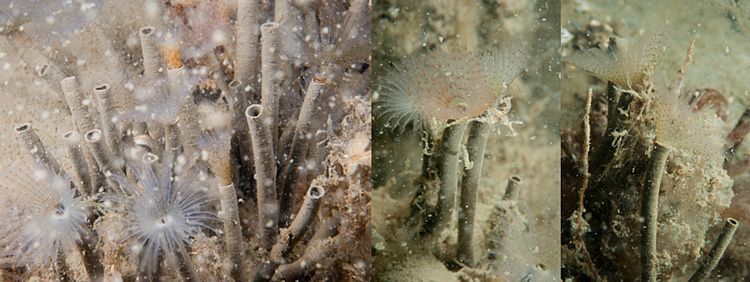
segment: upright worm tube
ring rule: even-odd
[[[163,82],[165,77],[164,73],[164,63],[158,46],[156,40],[155,28],[151,26],[140,28],[139,35],[143,59],[144,73],[144,77],[147,82],[150,83],[153,93],[150,95],[165,95],[164,83]],[[147,123],[148,133],[158,142],[163,136],[163,128],[159,128],[158,124],[154,123]],[[134,124],[134,135],[140,135],[146,133],[141,131],[146,123],[139,123],[136,127]]]
[[[60,83],[62,89],[75,124],[79,134],[83,135],[87,132],[95,128],[95,123],[91,115],[89,107],[91,100],[86,98],[81,91],[75,76],[64,78]],[[105,178],[101,173],[99,165],[92,155],[93,153],[88,149],[83,151],[88,166],[92,181],[92,191],[96,191],[105,183]]]
[[[290,226],[282,231],[278,241],[273,247],[270,254],[270,260],[262,266],[255,276],[255,280],[269,280],[279,265],[283,263],[285,258],[291,251],[313,222],[318,210],[320,201],[325,194],[324,188],[313,184],[308,190],[303,204]]]
[[[235,177],[235,183],[243,183],[241,177],[253,174],[252,145],[248,130],[248,126],[244,112],[247,107],[247,103],[240,98],[242,95],[242,83],[237,80],[229,82],[229,91],[227,97],[230,101],[230,108],[234,114],[233,121],[233,128],[235,131],[233,135],[230,154],[239,156],[239,166],[233,166],[233,173]]]
[[[155,35],[155,28],[151,26],[140,28],[139,35],[141,44],[144,69],[144,75],[147,81],[152,82],[156,82],[158,79],[163,78],[163,61],[161,57],[159,48],[157,45]]]
[[[76,131],[69,131],[62,136],[65,142],[69,158],[73,161],[75,172],[80,182],[77,186],[82,196],[85,195],[97,192],[95,191],[86,190],[91,188],[91,180],[88,171],[88,167],[85,161],[83,153],[80,144],[80,137]]]
[[[337,59],[365,58],[369,57],[371,46],[368,38],[370,30],[369,0],[352,0],[350,5],[345,23],[345,27],[342,31],[342,38],[336,41],[337,44],[333,46],[338,50],[333,53],[337,55]]]
[[[92,281],[92,277],[89,269],[81,249],[75,242],[68,242],[62,246],[65,252],[64,259],[68,269],[72,272],[74,278],[78,281]]]
[[[325,194],[325,190],[323,187],[313,184],[308,190],[303,203],[294,219],[288,228],[283,231],[279,241],[274,247],[271,254],[271,257],[282,258],[287,255],[312,224],[315,219],[321,200]]]
[[[261,20],[261,12],[259,0],[240,0],[237,4],[237,27],[236,66],[237,72],[235,76],[236,80],[244,82],[241,88],[249,87],[251,91],[243,92],[238,98],[242,100],[242,107],[239,109],[244,109],[251,103],[257,103],[258,98],[252,96],[257,94],[258,89],[257,84],[258,80],[260,59],[259,48],[259,41],[260,31],[259,27]]]
[[[103,84],[94,88],[94,93],[97,98],[99,105],[99,110],[101,118],[101,123],[104,130],[105,138],[107,144],[115,156],[119,155],[120,147],[120,140],[121,134],[115,123],[115,119],[117,118],[117,114],[112,102],[112,98],[109,84]]]
[[[331,231],[335,230],[338,227],[332,226],[326,226],[323,228],[318,228],[317,232],[301,256],[293,262],[279,266],[274,273],[272,277],[274,281],[293,281],[295,277],[303,275],[319,264],[323,260],[335,252],[340,244],[342,234],[332,237]],[[337,219],[330,219],[331,222]],[[334,226],[339,223],[333,223]]]
[[[271,133],[267,126],[267,120],[271,119],[269,116],[269,111],[260,105],[252,105],[246,109],[246,116],[252,141],[252,150],[254,154],[255,172],[258,211],[260,228],[260,246],[266,250],[270,249],[276,241],[278,230],[278,202],[276,188],[276,159],[274,151],[274,143],[271,138]]]
[[[321,2],[320,0],[306,0],[304,1],[296,1],[292,3],[294,5],[302,11],[304,20],[303,24],[303,28],[304,34],[305,39],[309,41],[308,46],[308,50],[312,51],[313,53],[317,53],[320,49],[321,45],[319,21],[317,15],[317,9]]]
[[[176,174],[175,169],[175,159],[179,154],[180,147],[179,132],[179,119],[178,119],[165,125],[165,144],[164,161],[166,164],[165,170],[166,168],[172,176]]]
[[[50,86],[51,86],[55,89],[59,90],[60,82],[67,77],[57,66],[50,64],[44,64],[39,71],[39,75],[48,82]]]
[[[503,199],[506,200],[517,200],[519,197],[522,180],[519,176],[512,176],[508,181]]]
[[[189,252],[186,248],[182,250],[178,250],[174,255],[178,265],[180,274],[184,281],[200,281],[198,275],[192,262],[190,258]]]
[[[18,135],[21,142],[31,155],[35,162],[51,170],[55,173],[61,173],[63,172],[60,165],[51,153],[44,145],[39,137],[33,129],[30,123],[26,123],[20,125],[15,128],[15,131]]]
[[[244,258],[241,247],[243,237],[240,223],[238,201],[235,186],[230,183],[225,185],[219,184],[220,201],[222,212],[222,218],[224,230],[225,245],[225,249],[232,263],[230,274],[237,281],[247,281],[247,276],[244,264]]]
[[[165,126],[165,152],[171,152],[175,157],[180,149],[180,136],[179,121],[178,117],[175,121],[167,123]]]
[[[733,218],[728,218],[720,234],[710,252],[694,275],[690,278],[689,282],[696,282],[703,281],[709,277],[709,275],[718,264],[731,241],[738,226],[738,222]]]
[[[458,155],[463,138],[463,135],[466,128],[466,123],[457,123],[446,128],[443,133],[442,142],[438,152],[438,158],[437,163],[440,182],[440,189],[438,195],[438,200],[435,217],[435,224],[439,231],[446,227],[455,209],[455,201],[458,183]],[[430,232],[435,230],[431,228]]]
[[[223,65],[220,58],[215,52],[211,52],[207,55],[208,65],[209,71],[211,72],[211,76],[226,99],[229,107],[232,113],[236,103],[235,94],[230,92],[229,86],[227,82],[227,78],[224,73],[223,69]]]
[[[656,266],[656,256],[657,252],[656,247],[657,232],[658,200],[661,181],[665,168],[668,157],[672,149],[656,142],[651,158],[646,176],[646,180],[643,191],[643,196],[641,214],[644,220],[641,235],[641,281],[648,281],[655,282],[657,277]]]
[[[312,126],[313,116],[315,112],[316,103],[328,81],[324,78],[315,76],[309,86],[299,113],[293,136],[291,148],[291,152],[289,160],[280,176],[281,192],[281,202],[280,213],[283,218],[290,214],[294,204],[301,196],[295,189],[301,172],[301,168],[304,168],[305,154],[308,149],[308,145],[311,141],[314,133]]]
[[[65,78],[61,82],[61,86],[66,98],[66,101],[71,111],[72,116],[77,128],[78,128],[79,133],[84,133],[95,128],[95,123],[91,115],[89,107],[91,101],[80,91],[79,85],[74,76]]]
[[[261,104],[268,117],[268,126],[271,133],[270,137],[275,143],[278,139],[278,126],[279,100],[281,93],[281,67],[279,63],[279,56],[281,45],[281,32],[278,23],[272,22],[261,25],[261,48],[262,46],[261,55],[262,61]]]
[[[462,182],[459,205],[458,228],[458,243],[457,250],[458,260],[463,263],[469,265],[473,265],[474,261],[473,242],[474,225],[477,194],[481,176],[486,145],[490,132],[490,127],[487,123],[479,121],[471,121],[467,144],[467,148],[469,159],[473,162],[473,166],[464,174]]]
[[[124,190],[120,187],[118,183],[112,176],[115,176],[120,179],[124,180],[126,177],[120,168],[115,168],[112,163],[110,154],[106,149],[104,143],[102,140],[102,131],[98,129],[93,129],[85,133],[84,138],[97,163],[107,177],[107,183],[112,189],[116,189],[121,193],[126,194]]]
[[[301,41],[297,39],[298,33],[302,31],[302,16],[300,11],[292,5],[291,0],[278,0],[274,2],[274,21],[280,24],[281,28],[281,54],[298,63],[300,59],[305,56],[304,51],[302,48]],[[283,66],[283,70],[287,71],[291,70],[291,64]]]
[[[170,83],[171,92],[185,92],[188,96],[182,106],[178,114],[179,120],[181,142],[186,155],[187,155],[190,162],[195,161],[198,157],[200,150],[197,145],[197,141],[201,133],[200,123],[198,117],[197,108],[189,91],[186,86],[187,70],[183,67],[175,69],[169,69],[167,72],[167,76]]]

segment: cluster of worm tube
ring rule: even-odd
[[[486,245],[474,239],[479,228],[475,228],[478,191],[488,139],[492,133],[492,123],[485,120],[473,120],[453,123],[444,129],[440,140],[431,154],[423,156],[423,176],[426,182],[421,186],[417,196],[412,204],[412,210],[417,212],[418,216],[413,216],[417,221],[416,225],[420,228],[419,235],[432,241],[434,255],[449,266],[461,266],[475,267],[481,258],[474,251],[478,249],[485,250],[489,249],[491,253],[499,252],[502,247]],[[491,236],[503,237],[503,229],[508,226],[496,226],[504,222],[504,213],[509,211],[500,205],[491,215],[491,221],[496,220],[490,231]],[[518,199],[521,180],[518,176],[511,176],[503,200],[513,202]],[[451,230],[457,232],[457,240],[455,244],[443,244],[440,233]],[[466,161],[472,163],[468,166],[460,166],[459,155],[465,145]],[[437,190],[436,200],[429,200],[434,198],[434,193],[428,190]],[[481,259],[494,256],[482,254]]]
[[[349,204],[348,211],[366,210],[369,202],[349,191],[342,201],[330,200],[330,187],[346,191],[349,185],[367,186],[369,176],[361,176],[362,172],[349,172],[350,179],[331,181],[342,172],[310,169],[307,161],[324,162],[328,147],[324,144],[333,140],[331,115],[339,123],[346,110],[338,106],[338,113],[320,111],[331,108],[325,100],[344,99],[342,91],[362,91],[361,80],[347,79],[347,72],[365,73],[354,66],[366,65],[369,27],[369,1],[354,0],[345,5],[325,5],[319,1],[275,0],[273,22],[261,24],[265,17],[257,0],[240,0],[238,4],[235,74],[231,83],[222,68],[226,63],[209,54],[209,65],[223,97],[222,101],[232,114],[230,125],[231,143],[202,147],[199,143],[212,133],[203,131],[192,96],[196,89],[187,82],[188,68],[168,68],[158,46],[155,27],[145,27],[139,31],[144,66],[143,79],[154,97],[168,97],[187,93],[173,122],[122,120],[113,105],[113,92],[106,82],[88,92],[80,89],[76,77],[67,75],[53,64],[44,65],[39,74],[62,92],[74,121],[75,130],[65,134],[68,155],[74,164],[77,194],[97,200],[103,193],[131,197],[121,181],[136,178],[129,166],[139,162],[172,171],[167,173],[173,180],[184,166],[216,179],[219,198],[218,213],[223,230],[223,248],[227,263],[223,277],[241,281],[286,280],[308,275],[337,248],[356,241],[353,234],[341,231],[356,228],[343,223],[366,227],[365,218],[343,215],[318,216],[320,207],[327,198],[334,203]],[[73,274],[61,273],[65,277],[81,280],[98,279],[106,267],[95,259],[99,253],[89,239],[80,243],[79,253],[65,254],[67,267]],[[21,141],[36,161],[56,173],[67,174],[45,147],[29,123],[15,127]],[[164,254],[168,247],[157,251],[158,260],[176,256],[179,276],[185,280],[200,280],[188,251],[181,250],[176,254]],[[319,23],[318,13],[326,9],[329,15],[346,15],[345,23],[333,31]],[[301,105],[285,105],[280,103],[295,90],[304,95]],[[140,269],[137,279],[156,279],[162,270],[156,269]],[[297,115],[281,121],[282,107],[299,107]],[[240,218],[241,201],[256,208],[248,218]],[[310,181],[314,177],[305,173],[322,173],[318,180]],[[240,223],[255,220],[249,230]],[[90,215],[92,223],[99,215],[93,210]],[[69,263],[68,257],[79,257],[79,261]],[[168,166],[155,166],[160,162]]]
[[[720,101],[705,91],[698,91],[691,101],[681,99],[683,80],[686,69],[691,60],[692,44],[685,63],[679,71],[675,80],[670,86],[655,91],[648,77],[629,88],[619,83],[608,81],[608,100],[610,112],[607,118],[607,126],[596,150],[591,150],[591,108],[593,92],[589,90],[586,100],[583,124],[582,149],[579,168],[582,178],[578,192],[578,208],[569,219],[572,229],[570,237],[581,272],[590,278],[598,280],[608,277],[635,277],[634,273],[617,273],[616,268],[600,255],[606,247],[624,243],[607,243],[603,238],[609,232],[617,232],[618,226],[612,222],[618,218],[613,209],[622,214],[634,212],[639,219],[640,253],[632,255],[640,260],[640,281],[655,281],[674,275],[659,266],[664,264],[657,250],[657,241],[659,229],[658,217],[660,213],[659,198],[668,160],[676,148],[663,141],[669,138],[656,134],[655,139],[644,138],[639,131],[648,132],[649,124],[641,120],[638,112],[649,106],[641,101],[639,95],[661,95],[674,98],[677,103],[691,103],[692,108],[685,106],[687,110],[699,111],[708,105],[716,106],[716,119],[722,116]],[[739,223],[734,218],[727,218],[721,231],[707,255],[699,261],[698,267],[690,277],[690,281],[705,281],[716,267],[732,239]],[[622,147],[615,146],[620,130],[634,137],[621,137]],[[613,197],[633,204],[623,202],[610,204]],[[612,165],[618,157],[626,159],[618,165]],[[665,103],[664,98],[655,102]],[[587,211],[592,216],[584,216]],[[655,105],[664,107],[669,105]]]

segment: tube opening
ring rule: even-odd
[[[22,133],[27,131],[31,129],[31,124],[29,123],[25,123],[16,127],[15,130],[16,133]]]
[[[521,177],[519,176],[513,176],[509,179],[512,179],[510,180],[516,183],[521,183],[522,181]]]
[[[61,80],[61,85],[66,85],[71,83],[75,83],[76,77],[74,76],[69,76],[71,77],[67,77]]]
[[[238,80],[234,80],[230,82],[228,86],[231,88],[235,88],[240,86],[241,82]]]
[[[151,164],[156,163],[159,159],[160,158],[156,155],[152,153],[145,153],[143,156],[143,161],[148,164]]]
[[[100,85],[95,87],[94,90],[97,91],[104,91],[109,89],[109,85],[105,83],[105,84]]]
[[[255,104],[256,105],[252,105],[247,108],[245,113],[248,118],[256,118],[260,116],[262,112],[263,108],[261,105]]]
[[[318,74],[317,74],[313,76],[312,82],[315,83],[320,84],[324,84],[328,83],[328,80],[326,76]]]
[[[99,129],[93,129],[85,133],[85,140],[88,142],[97,142],[101,140],[102,135],[102,131]]]
[[[731,225],[736,226],[738,225],[738,221],[736,219],[732,218],[728,218],[727,221],[727,223]]]
[[[49,66],[50,65],[46,64],[42,66],[39,72],[40,77],[41,76],[44,76],[47,72],[49,70]]]
[[[69,140],[74,138],[76,133],[75,131],[69,131],[67,132],[63,135],[63,139]]]
[[[151,26],[147,26],[140,29],[140,34],[144,36],[146,36],[152,34],[155,30],[155,28]]]
[[[261,29],[277,29],[279,27],[279,23],[273,22],[268,22],[261,25]]]
[[[317,186],[311,186],[308,191],[308,193],[309,197],[313,199],[317,199],[321,198],[325,194],[325,190],[321,187]]]

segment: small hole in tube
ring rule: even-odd
[[[250,105],[246,110],[246,116],[250,118],[256,118],[260,116],[263,108],[262,107],[261,105]]]
[[[158,161],[158,156],[152,153],[145,153],[143,157],[144,162],[149,163],[154,163]]]
[[[109,89],[109,85],[107,84],[103,84],[101,85],[94,88],[94,89],[98,91],[101,91]]]
[[[153,33],[155,29],[154,27],[149,26],[141,29],[140,32],[143,35],[148,35]]]
[[[95,142],[100,140],[101,138],[102,133],[101,130],[97,129],[93,129],[87,132],[85,137],[86,141],[91,142]]]
[[[261,25],[261,29],[274,29],[279,27],[279,24],[275,22],[268,22]]]
[[[41,76],[45,75],[48,69],[49,69],[49,65],[47,64],[46,64],[42,66],[39,72],[39,73]]]
[[[31,128],[31,124],[29,123],[25,123],[16,127],[15,130],[17,133],[21,133],[27,131]]]
[[[66,133],[63,136],[64,139],[70,139],[74,137],[75,131],[70,131]]]
[[[732,218],[728,218],[727,221],[729,224],[737,226],[735,225],[738,225],[738,221],[736,219]]]
[[[311,186],[308,192],[308,194],[311,198],[316,199],[321,198],[325,193],[324,189],[322,187],[316,186]]]

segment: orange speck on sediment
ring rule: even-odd
[[[174,69],[182,67],[182,65],[180,51],[179,47],[173,46],[165,46],[161,48],[162,54],[165,59],[165,62],[170,69]]]

